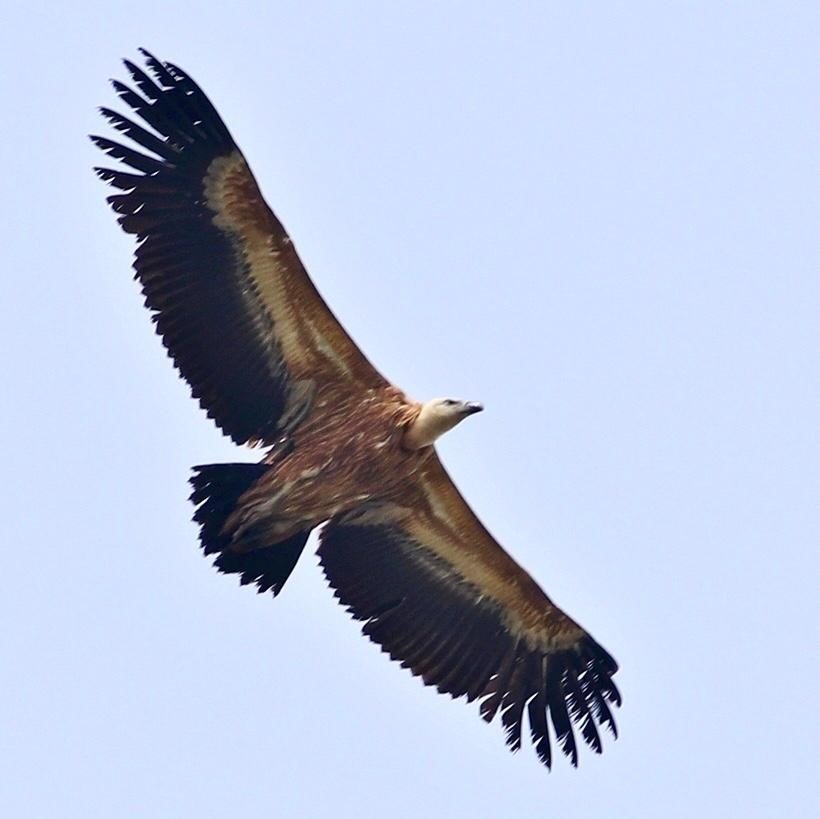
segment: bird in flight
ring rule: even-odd
[[[483,408],[480,404],[449,398],[417,403],[381,375],[353,342],[316,290],[282,224],[267,205],[245,159],[213,105],[186,72],[143,51],[146,68],[124,61],[134,86],[113,81],[114,89],[135,120],[103,107],[102,116],[136,147],[94,135],[93,142],[118,164],[94,172],[118,191],[107,198],[123,229],[137,238],[134,268],[159,336],[201,407],[234,442],[265,447],[268,452],[260,462],[194,466],[192,497],[202,550],[221,572],[239,575],[240,582],[277,595],[294,568],[313,529],[320,527],[318,554],[325,575],[337,598],[389,656],[440,692],[480,702],[480,715],[490,723],[498,713],[511,749],[520,748],[525,711],[536,754],[548,768],[552,761],[551,736],[575,766],[579,758],[576,731],[596,753],[602,750],[599,726],[617,735],[610,705],[621,705],[614,681],[617,663],[581,626],[559,609],[482,525],[447,474],[433,446],[438,437]]]

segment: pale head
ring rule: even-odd
[[[404,440],[404,445],[410,449],[418,449],[433,444],[437,438],[454,427],[465,418],[483,410],[483,406],[479,403],[447,398],[438,398],[427,402],[423,405],[417,418],[408,428]]]

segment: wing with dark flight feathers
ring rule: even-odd
[[[206,413],[237,443],[274,442],[316,386],[329,381],[353,382],[367,388],[386,384],[339,324],[311,282],[286,231],[265,202],[245,160],[211,102],[185,72],[144,52],[148,72],[126,61],[135,89],[114,81],[114,89],[142,123],[105,108],[100,111],[116,129],[135,143],[137,150],[100,136],[91,139],[121,165],[115,169],[95,168],[98,175],[121,192],[108,198],[124,230],[138,237],[134,268],[164,344]]]
[[[558,746],[577,765],[576,729],[594,752],[603,750],[597,726],[604,726],[617,736],[610,705],[620,705],[620,696],[612,678],[618,668],[614,659],[582,628],[555,606],[527,573],[502,548],[477,519],[434,454],[416,483],[400,501],[366,506],[332,519],[322,531],[319,553],[324,572],[339,599],[356,619],[365,621],[363,632],[426,683],[455,697],[482,698],[480,713],[489,723],[499,711],[509,747],[519,749],[525,710],[533,743],[542,762],[549,767],[552,759],[548,718]]]

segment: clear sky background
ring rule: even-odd
[[[817,816],[818,563],[820,476],[820,173],[820,6],[816,3],[246,3],[145,3],[6,4],[0,32],[3,182],[0,210],[3,321],[0,325],[3,569],[0,603],[0,815],[16,817],[686,817]],[[164,354],[130,275],[133,240],[120,232],[89,167],[102,159],[84,136],[105,127],[93,109],[116,99],[106,82],[142,44],[191,71],[223,114],[323,294],[376,365],[416,398],[450,394],[483,401],[488,409],[446,438],[439,449],[469,501],[509,551],[621,662],[620,739],[572,770],[562,757],[548,775],[529,747],[511,756],[498,725],[485,726],[472,706],[437,695],[379,653],[332,598],[310,551],[278,599],[258,596],[212,570],[198,552],[186,482],[191,464],[258,458],[229,444],[197,408]]]

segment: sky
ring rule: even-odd
[[[0,603],[0,815],[18,817],[590,817],[817,816],[818,536],[820,529],[820,173],[819,61],[820,7],[815,3],[292,3],[78,3],[8,3],[0,36],[4,195],[0,197],[1,321],[4,570]],[[227,122],[326,300],[377,367],[415,398],[449,394],[483,402],[487,409],[441,441],[440,455],[482,520],[546,591],[619,660],[620,738],[572,769],[562,757],[548,774],[529,747],[510,755],[499,726],[479,720],[476,706],[437,695],[380,653],[335,602],[309,549],[279,598],[257,595],[214,571],[198,552],[186,481],[192,464],[259,458],[230,444],[195,405],[155,336],[130,271],[133,240],[119,231],[90,167],[101,160],[85,135],[105,128],[94,107],[116,102],[107,81],[141,45],[186,68],[203,86]]]

